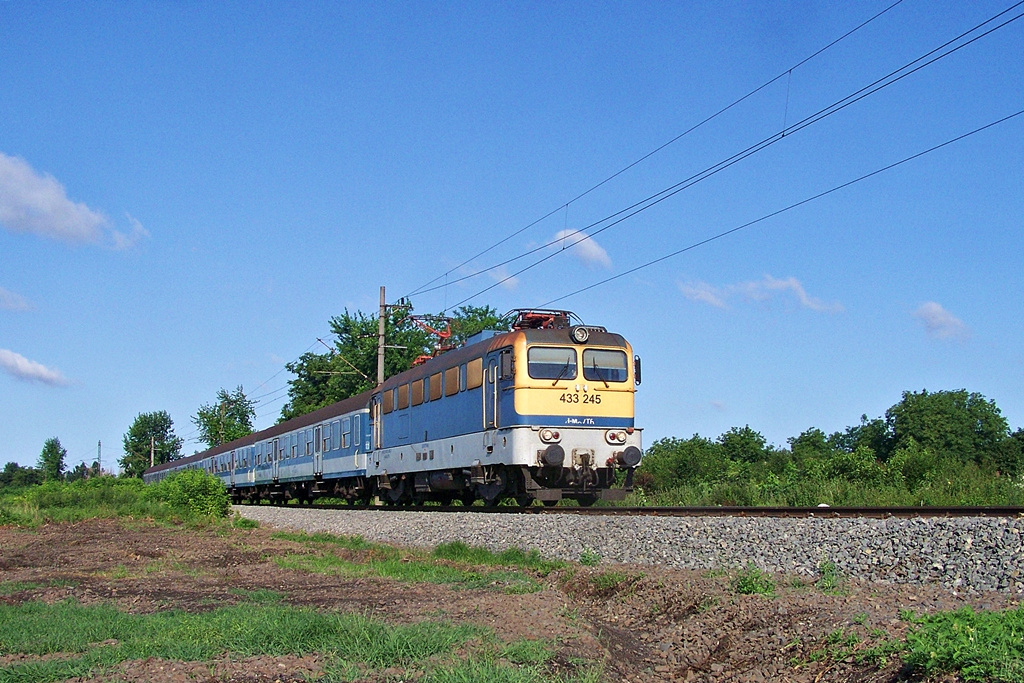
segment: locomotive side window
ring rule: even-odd
[[[451,396],[459,393],[460,373],[458,366],[447,369],[445,372],[444,385],[444,392],[445,396]]]
[[[569,379],[575,379],[577,374],[577,367],[576,352],[574,348],[566,347],[530,347],[527,354],[528,375],[534,379],[550,379],[554,380]]]
[[[414,406],[422,404],[424,399],[424,394],[423,379],[414,381],[411,385],[411,404]]]
[[[441,373],[436,373],[430,377],[429,384],[429,400],[433,401],[441,398],[442,392]]]
[[[409,405],[409,385],[405,384],[398,387],[397,392],[398,393],[397,404],[398,409],[406,409]]]
[[[382,393],[382,411],[386,414],[391,413],[394,409],[394,390],[388,390]]]
[[[587,349],[583,353],[583,370],[584,378],[591,381],[616,382],[626,382],[628,375],[627,356],[623,351],[611,350]]]
[[[482,383],[483,370],[482,357],[468,362],[466,366],[466,389],[474,389],[480,387]]]
[[[512,349],[503,349],[500,354],[501,379],[505,380],[513,378],[514,372],[513,358]]]

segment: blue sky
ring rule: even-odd
[[[68,466],[94,458],[100,439],[107,467],[121,455],[121,438],[138,413],[167,409],[190,454],[197,446],[190,417],[222,387],[259,396],[257,427],[272,425],[284,400],[285,364],[327,337],[329,318],[345,309],[374,311],[381,284],[392,301],[439,277],[449,286],[412,297],[418,312],[435,312],[461,301],[507,309],[537,306],[772,212],[1024,109],[1024,18],[1001,29],[474,298],[475,294],[554,248],[462,282],[451,281],[559,238],[568,246],[578,230],[742,151],[915,59],[1005,9],[1012,3],[906,0],[809,62],[788,70],[892,2],[547,3],[47,3],[1,0],[0,61],[0,460],[34,464],[46,438],[57,435],[69,451]],[[1024,425],[1024,274],[1024,121],[1023,115],[835,193],[556,304],[627,336],[645,362],[636,413],[647,443],[664,436],[711,436],[748,423],[777,445],[813,426],[830,432],[882,414],[906,390],[967,388],[994,400],[1014,428]],[[575,202],[570,200],[779,74],[782,78]],[[467,266],[464,260],[554,210],[553,214]]]

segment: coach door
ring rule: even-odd
[[[272,451],[271,455],[272,467],[272,477],[275,481],[279,479],[280,473],[280,457],[281,453],[279,445],[279,440],[275,438],[272,443]]]
[[[323,463],[323,453],[322,449],[323,443],[323,438],[322,426],[317,426],[314,430],[314,452],[313,456],[314,466],[314,475],[318,476],[322,475]]]
[[[233,488],[235,485],[236,452],[237,451],[232,450],[229,457],[229,476],[230,486]]]

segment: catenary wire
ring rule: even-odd
[[[543,257],[465,298],[452,306],[457,307],[535,267],[568,249],[648,209],[797,132],[895,83],[981,39],[1021,18],[1024,14],[1019,14],[940,54],[936,54],[1024,3],[1020,0],[1012,6],[912,61],[783,130],[681,181],[576,231],[580,238]],[[466,279],[501,267],[564,241],[564,239],[553,240],[500,263],[461,279]],[[583,232],[608,221],[613,221],[589,233]]]
[[[1014,113],[895,162],[819,193],[762,216],[756,219],[691,244],[685,247],[589,285],[541,304],[540,309],[654,265],[752,226],[878,175],[986,130],[1001,124],[1024,114],[1024,108]]]
[[[456,271],[534,226],[568,207],[597,189],[663,150],[689,134],[730,110],[785,76],[791,76],[792,72],[899,5],[904,0],[897,0],[890,5],[769,80],[660,145],[566,202],[486,248],[406,295],[406,298],[445,287],[452,283],[448,282],[438,287],[429,286]],[[463,277],[453,282],[460,282]]]

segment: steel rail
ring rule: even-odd
[[[759,507],[725,506],[651,507],[623,507],[533,506],[523,507],[512,505],[485,506],[481,505],[463,506],[450,506],[314,504],[301,506],[271,501],[268,505],[278,507],[293,507],[297,509],[348,510],[371,510],[395,512],[428,512],[514,514],[571,514],[578,515],[678,517],[764,517],[787,518],[879,518],[993,517],[1004,518],[1024,518],[1024,506],[994,506],[846,507]]]

